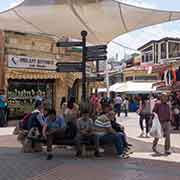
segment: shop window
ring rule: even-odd
[[[38,80],[34,81],[28,80],[9,80],[8,83],[8,100],[10,112],[9,118],[14,119],[22,117],[24,114],[25,113],[31,112],[34,108],[35,102],[37,98],[42,98],[47,105],[47,106],[52,108],[53,102],[53,87],[54,81],[52,80]]]
[[[169,54],[169,58],[173,58],[180,57],[180,43],[178,42],[170,42],[168,43],[169,47],[168,45]]]
[[[165,41],[164,43],[162,43],[160,47],[161,47],[161,59],[166,59],[167,56],[166,43]]]

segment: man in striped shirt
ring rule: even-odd
[[[112,127],[111,124],[111,119],[110,121],[111,116],[111,112],[112,110],[110,105],[106,105],[104,108],[104,113],[95,120],[95,127],[96,135],[98,135],[100,141],[104,144],[114,144],[117,152],[117,157],[120,158],[127,158],[129,157],[125,154],[124,153],[124,147],[121,135],[117,133],[116,132]]]

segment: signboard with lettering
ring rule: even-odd
[[[57,66],[56,71],[59,72],[82,72],[82,63],[78,63],[74,62],[75,63],[71,62],[73,63],[57,63]]]
[[[99,77],[101,76],[97,77],[99,76],[95,77],[87,77],[87,81],[92,82],[104,81],[104,77]]]
[[[107,45],[98,45],[94,46],[89,46],[87,47],[87,51],[97,51],[103,49],[107,50],[105,49],[107,49]]]
[[[57,42],[56,45],[58,47],[69,47],[78,46],[82,46],[82,42]]]
[[[107,51],[107,45],[99,45],[95,46],[90,46],[86,48],[87,50],[86,60],[89,61],[103,61],[107,60],[107,55],[106,57]]]
[[[8,67],[13,68],[20,68],[35,69],[52,70],[56,71],[56,62],[57,64],[56,60],[52,59],[37,58],[24,56],[9,55],[7,56],[8,60]]]

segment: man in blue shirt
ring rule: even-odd
[[[57,139],[63,139],[65,138],[66,126],[65,122],[63,117],[57,117],[56,115],[56,111],[52,109],[53,110],[49,110],[45,125],[43,127],[43,135],[47,142],[47,150],[48,154],[47,159],[48,160],[52,159],[52,148],[53,142]]]

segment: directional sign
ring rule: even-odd
[[[107,56],[90,56],[92,57],[88,57],[87,60],[88,61],[103,61],[107,60]]]
[[[104,81],[105,78],[103,77],[86,77],[86,80],[89,82],[95,82]],[[81,80],[82,82],[82,79]]]
[[[57,67],[56,71],[59,72],[82,72],[82,63],[57,63]]]
[[[88,56],[97,55],[95,56],[100,55],[102,55],[100,56],[108,54],[106,53],[108,52],[104,49],[101,49],[98,51],[87,51],[87,58]]]
[[[102,49],[107,49],[107,45],[99,45],[95,46],[91,46],[87,47],[87,51],[96,51]]]
[[[78,46],[82,46],[82,42],[57,42],[56,45],[58,47],[69,47]]]
[[[107,52],[106,49],[107,49],[107,45],[99,45],[95,46],[90,46],[85,49],[87,50],[86,59],[88,61],[103,61],[107,59],[107,55],[106,57]]]
[[[104,81],[104,77],[87,77],[87,81],[91,82]]]

